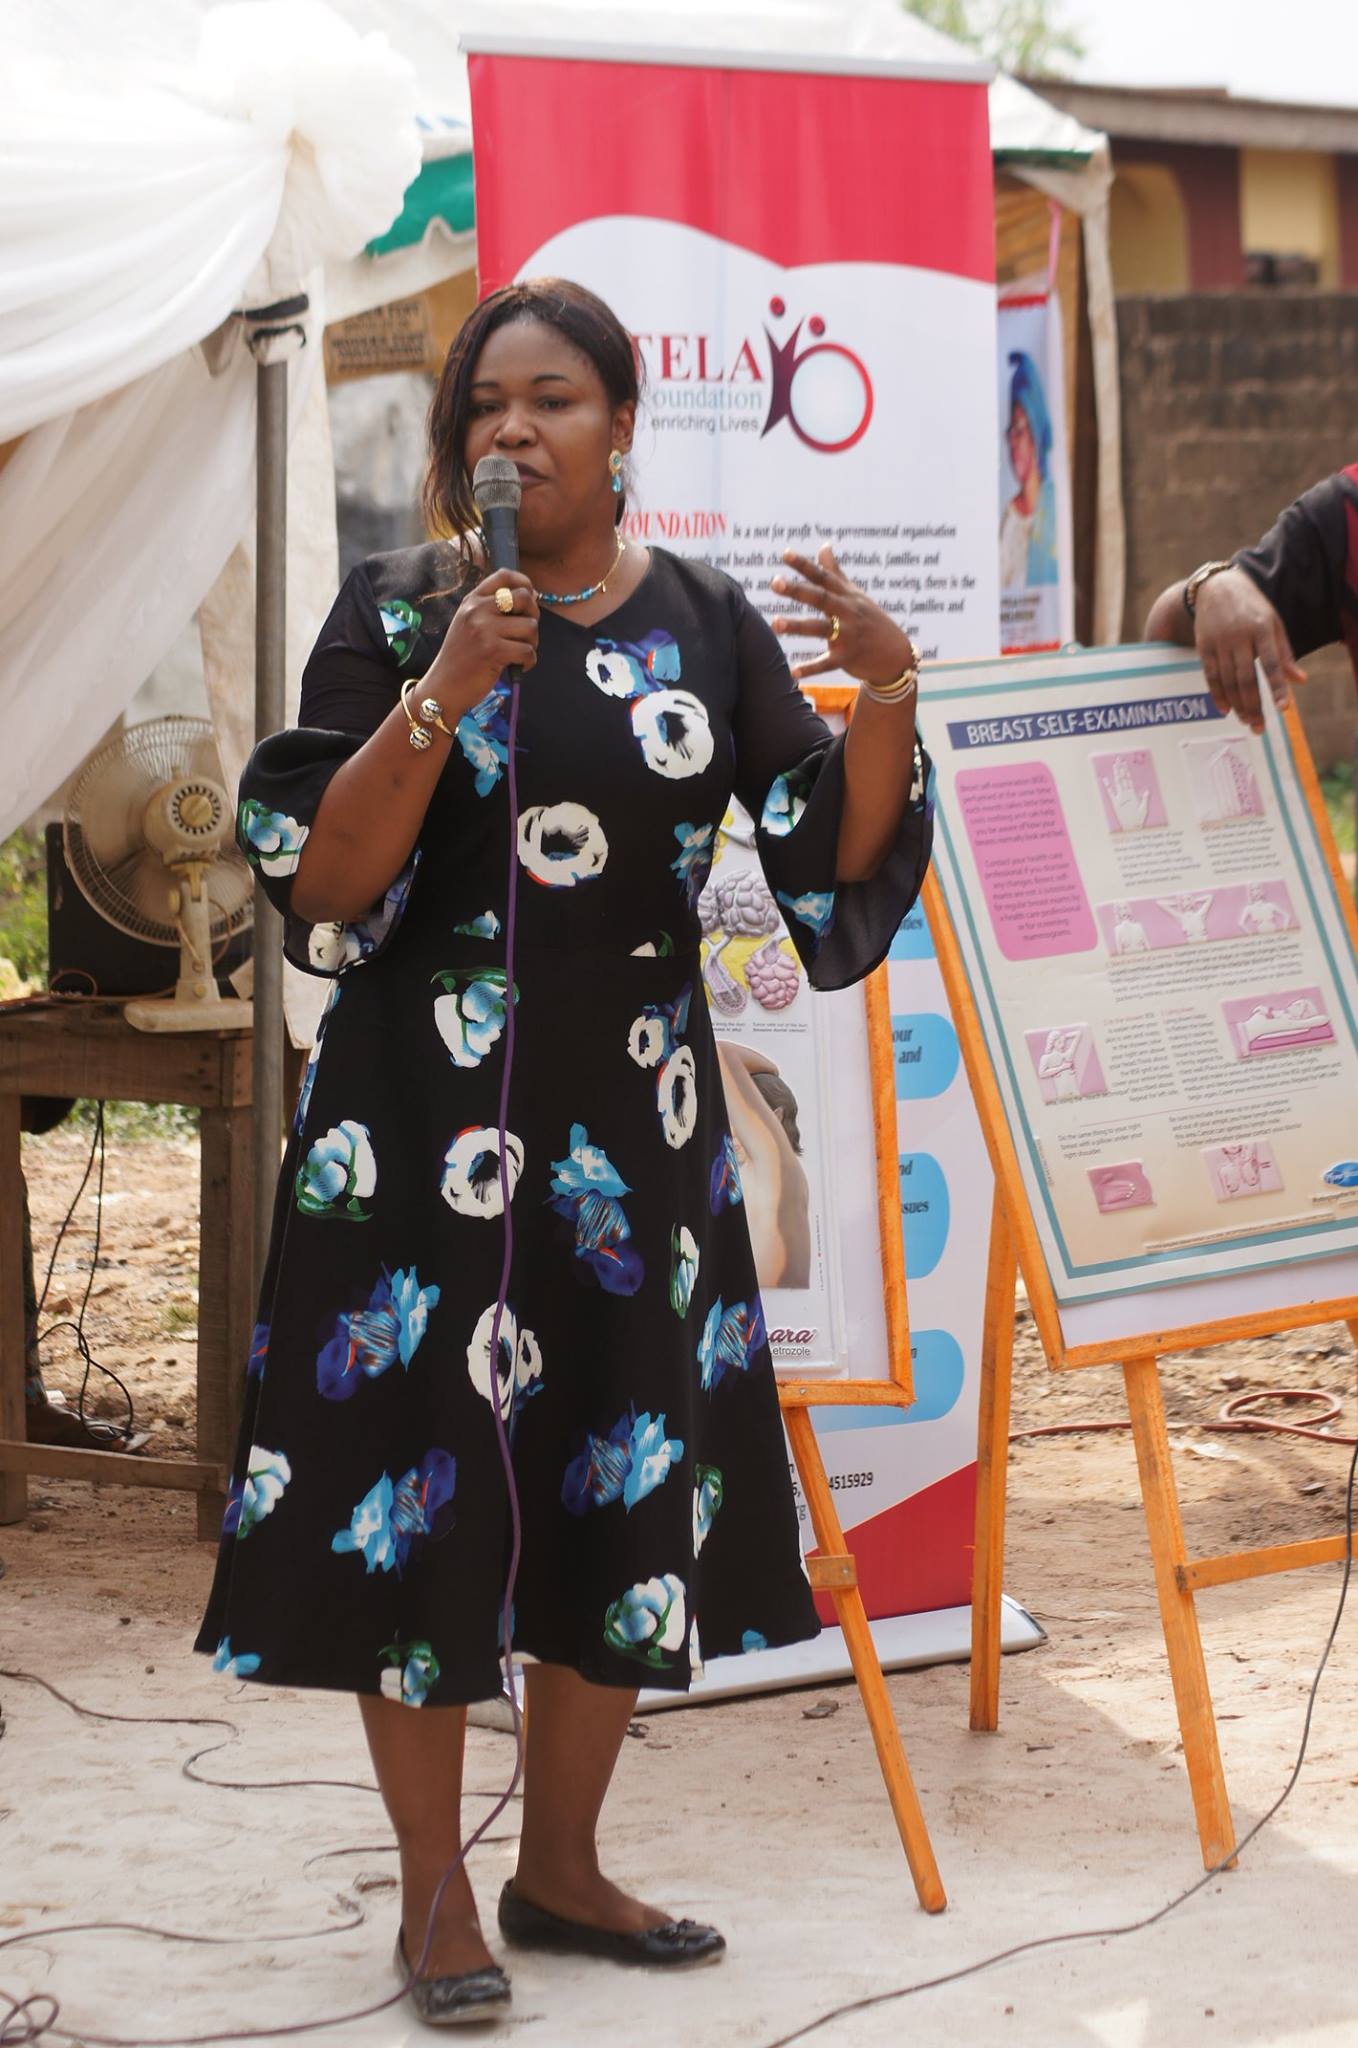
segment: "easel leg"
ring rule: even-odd
[[[1171,1460],[1157,1360],[1151,1356],[1125,1363],[1123,1369],[1165,1641],[1204,1863],[1210,1869],[1229,1857],[1236,1845],[1193,1594],[1180,1587],[1176,1571],[1186,1560],[1182,1524]]]
[[[946,1897],[869,1628],[861,1595],[854,1581],[829,1587],[866,1712],[892,1808],[921,1906],[930,1913],[944,1910]],[[850,1560],[809,1415],[804,1408],[789,1408],[784,1418],[822,1561]]]
[[[992,1731],[998,1727],[1001,1619],[1017,1265],[1013,1239],[997,1184],[993,1202],[985,1303],[978,1422],[970,1684],[970,1725],[973,1730]]]
[[[15,1093],[0,1094],[0,1438],[21,1444],[26,1441],[25,1335],[20,1114],[20,1097]],[[27,1516],[27,1480],[21,1471],[0,1471],[0,1524],[19,1522]]]

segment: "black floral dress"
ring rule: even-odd
[[[334,981],[284,1161],[215,1585],[196,1646],[233,1675],[449,1705],[499,1693],[499,1626],[511,1528],[493,1402],[509,1430],[523,1530],[513,1621],[516,1651],[605,1683],[685,1689],[700,1660],[816,1634],[738,1174],[698,966],[698,901],[733,788],[758,824],[758,855],[813,985],[837,988],[880,961],[921,882],[930,843],[922,770],[891,856],[871,882],[835,886],[843,750],[793,683],[776,638],[730,579],[657,550],[638,588],[593,627],[545,612],[538,662],[519,687],[514,985],[505,976],[510,827],[507,683],[463,717],[408,868],[364,921],[310,928],[289,915],[290,877],[330,777],[390,713],[401,683],[430,665],[455,607],[449,551],[434,545],[371,559],[346,581],[304,674],[300,726],[261,743],[243,776],[238,837],[285,916],[289,957]],[[513,1253],[496,1357],[490,1355],[508,1221]],[[500,1100],[512,1005],[514,1043],[501,1169]]]

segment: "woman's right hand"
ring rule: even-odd
[[[425,685],[438,695],[441,687],[455,700],[451,708],[462,710],[481,700],[508,667],[529,671],[537,660],[539,608],[530,579],[520,571],[498,570],[483,578],[459,604],[439,652],[425,678]],[[515,604],[512,612],[505,612],[496,604],[496,590],[510,590]]]

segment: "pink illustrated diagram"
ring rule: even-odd
[[[1240,1059],[1280,1051],[1335,1042],[1335,1031],[1327,1013],[1323,993],[1317,986],[1275,993],[1233,998],[1222,1005],[1232,1048]]]
[[[1025,1038],[1044,1102],[1051,1104],[1079,1100],[1107,1094],[1106,1083],[1090,1029],[1085,1023],[1028,1031]]]
[[[1271,1145],[1265,1140],[1251,1140],[1205,1148],[1202,1154],[1216,1199],[1223,1202],[1265,1193],[1282,1191],[1283,1181]]]
[[[1297,929],[1297,917],[1286,887],[1282,880],[1265,880],[1142,897],[1120,899],[1098,905],[1095,912],[1109,955],[1120,957],[1205,942],[1268,936]]]
[[[1243,818],[1263,817],[1264,805],[1253,766],[1250,741],[1241,737],[1220,740],[1183,742],[1183,751],[1195,813],[1201,826],[1211,826],[1230,823]]]
[[[1089,1169],[1088,1175],[1097,1208],[1104,1214],[1154,1205],[1154,1194],[1141,1162],[1134,1160],[1102,1165]]]
[[[1141,749],[1091,755],[1091,764],[1099,791],[1109,833],[1122,834],[1163,827],[1167,824],[1167,815],[1153,761],[1148,751]]]

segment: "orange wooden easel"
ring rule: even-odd
[[[887,971],[882,965],[864,983],[877,1179],[877,1206],[890,1368],[889,1379],[809,1380],[789,1374],[778,1380],[779,1403],[818,1548],[806,1561],[812,1588],[831,1597],[863,1702],[894,1817],[921,1906],[930,1913],[944,1910],[946,1896],[870,1629],[857,1577],[856,1562],[847,1546],[809,1411],[813,1407],[844,1406],[909,1407],[914,1401],[899,1186],[894,1067]],[[855,690],[840,685],[809,690],[818,709],[851,717]]]
[[[1068,1345],[963,955],[936,875],[929,877],[923,899],[964,1062],[997,1182],[990,1228],[980,1394],[970,1705],[970,1727],[989,1732],[998,1727],[1000,1629],[1016,1278],[1020,1270],[1049,1367],[1058,1371],[1119,1362],[1122,1367],[1163,1630],[1204,1864],[1210,1870],[1231,1858],[1235,1839],[1196,1608],[1196,1593],[1211,1586],[1342,1559],[1348,1548],[1343,1534],[1204,1557],[1192,1557],[1186,1543],[1169,1446],[1158,1362],[1163,1355],[1342,1320],[1358,1343],[1358,1295],[1158,1330],[1120,1340]],[[1358,953],[1358,917],[1340,865],[1315,772],[1295,708],[1284,716],[1296,768],[1344,912],[1350,941]]]

